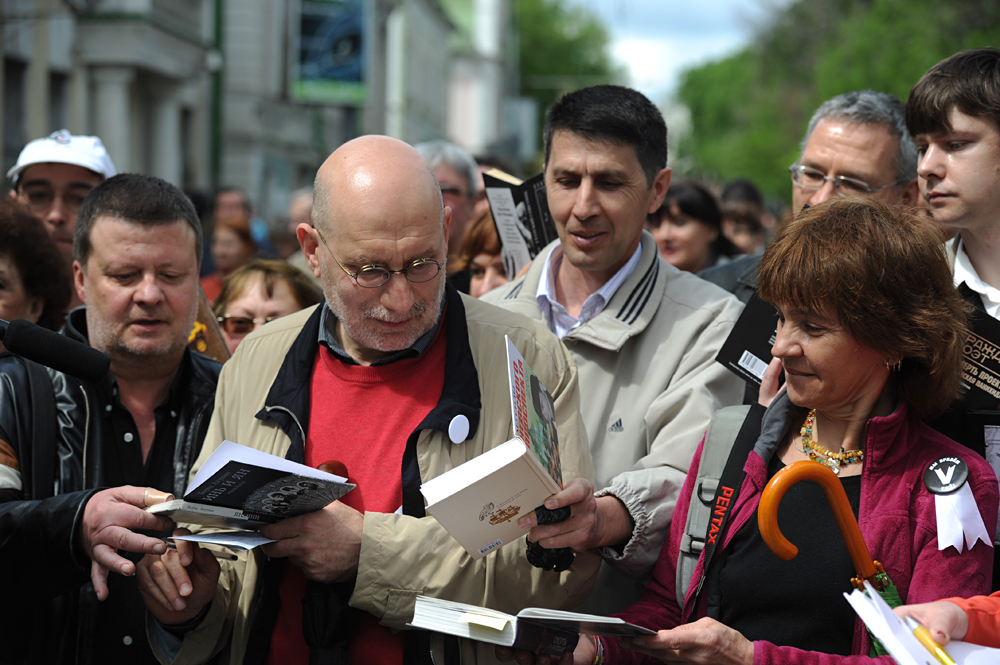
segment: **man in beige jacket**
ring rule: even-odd
[[[564,341],[579,369],[584,419],[594,461],[597,492],[586,481],[577,481],[555,500],[560,505],[574,504],[572,517],[564,523],[534,529],[530,537],[547,547],[599,548],[607,563],[585,611],[609,615],[637,600],[657,558],[692,457],[715,409],[740,402],[744,383],[714,359],[742,310],[742,304],[719,288],[667,264],[659,257],[653,237],[643,230],[645,219],[660,207],[670,182],[671,170],[666,167],[667,127],[658,109],[640,92],[617,86],[595,86],[566,95],[548,111],[545,127],[545,182],[548,204],[560,239],[541,251],[525,276],[484,296],[488,301],[543,323]]]
[[[150,612],[149,635],[161,662],[199,663],[221,652],[222,663],[304,663],[332,652],[355,663],[443,663],[460,656],[463,662],[493,662],[493,646],[404,629],[412,617],[414,597],[422,594],[515,612],[526,606],[566,607],[587,594],[599,563],[594,555],[578,555],[570,570],[558,574],[534,568],[525,560],[523,539],[474,561],[425,510],[418,486],[512,437],[503,335],[508,335],[554,396],[564,478],[592,478],[592,465],[580,416],[576,367],[559,341],[539,324],[463,296],[446,286],[443,269],[450,216],[433,175],[417,152],[395,139],[371,136],[350,141],[331,155],[317,175],[313,220],[316,226],[300,225],[297,232],[307,260],[323,284],[327,303],[268,324],[247,338],[223,370],[206,448],[194,471],[224,438],[314,466],[330,459],[344,462],[357,489],[322,510],[262,528],[262,533],[278,541],[221,568],[209,552],[178,543],[178,552],[144,559],[138,568]]]

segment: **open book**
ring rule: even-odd
[[[355,487],[344,478],[225,440],[205,462],[192,481],[184,497],[149,507],[148,512],[168,516],[176,522],[232,529],[254,530],[263,525],[323,508]]]
[[[872,586],[866,581],[866,592],[855,590],[850,594],[844,594],[848,601],[868,627],[871,632],[882,644],[899,665],[940,665],[937,659],[922,645],[908,628],[903,620],[893,612]],[[1000,662],[1000,650],[958,641],[951,641],[943,648],[957,665],[995,665]]]
[[[515,177],[497,169],[492,169],[483,174],[485,189],[501,246],[501,252],[507,276],[511,279],[547,245],[558,237],[548,206],[543,172],[523,182]]]
[[[506,338],[514,438],[422,484],[421,491],[427,503],[427,509],[476,560],[495,549],[524,535],[525,531],[517,526],[517,519],[543,504],[544,500],[562,489],[562,482],[553,399],[510,340]]]
[[[613,637],[630,637],[655,634],[653,631],[616,618],[537,608],[525,608],[515,616],[482,607],[422,596],[417,596],[415,603],[414,616],[410,626],[518,649],[559,656],[565,651],[575,649],[580,633]]]

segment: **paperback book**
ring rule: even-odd
[[[148,512],[167,516],[177,522],[232,529],[254,530],[263,525],[323,508],[355,487],[344,478],[231,442],[227,440],[215,450],[195,476],[184,497],[149,507]]]
[[[554,402],[549,392],[527,364],[510,339],[506,338],[509,381],[514,438],[422,484],[421,491],[427,503],[427,509],[476,560],[525,534],[517,524],[519,517],[533,510],[562,488],[562,476],[559,455]]]
[[[564,651],[575,649],[581,633],[612,637],[631,637],[656,634],[652,630],[629,623],[617,618],[538,608],[527,608],[514,615],[472,605],[422,596],[417,596],[415,603],[414,616],[410,626],[498,645],[560,657]]]
[[[486,193],[500,242],[503,260],[507,274],[511,279],[547,245],[558,237],[553,219],[548,208],[543,172],[523,181],[497,169],[492,169],[483,174]]]

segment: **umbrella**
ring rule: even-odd
[[[777,512],[781,499],[791,486],[803,480],[811,480],[820,485],[830,504],[857,573],[851,580],[853,587],[865,592],[863,581],[868,580],[891,608],[903,605],[897,590],[886,573],[881,563],[873,559],[861,533],[842,485],[837,476],[824,464],[809,460],[804,460],[786,467],[773,476],[763,491],[758,510],[758,522],[762,538],[769,548],[780,558],[786,561],[795,557],[799,549],[784,537],[778,525]],[[872,634],[873,643],[872,656],[889,654]]]

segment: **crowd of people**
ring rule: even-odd
[[[27,320],[109,356],[109,374],[95,383],[0,348],[0,576],[9,598],[0,609],[0,663],[531,663],[879,663],[871,636],[843,597],[857,571],[821,487],[796,484],[777,512],[783,528],[801,550],[791,562],[774,555],[757,519],[764,487],[785,467],[819,462],[836,475],[865,542],[904,603],[895,610],[924,624],[942,645],[955,638],[1000,646],[1000,595],[994,570],[1000,472],[984,459],[986,436],[963,402],[963,352],[977,320],[1000,317],[1000,50],[981,47],[935,64],[914,86],[906,102],[871,89],[840,94],[816,109],[789,172],[792,206],[779,223],[750,179],[718,184],[673,178],[663,116],[645,95],[607,84],[567,93],[548,110],[543,133],[545,196],[558,236],[517,275],[508,273],[480,174],[506,162],[438,140],[413,146],[386,136],[361,136],[338,147],[317,171],[314,186],[291,194],[287,219],[272,237],[243,189],[221,187],[205,214],[177,187],[152,176],[118,172],[99,138],[61,131],[27,144],[11,171],[10,201],[0,203],[0,320]],[[426,511],[420,485],[512,438],[506,348],[508,338],[550,392],[564,485],[537,510],[516,516],[522,539],[475,559]],[[226,559],[210,546],[166,538],[203,530],[148,513],[144,508],[183,494],[191,478],[225,440],[315,467],[336,461],[357,488],[325,508],[260,528],[270,543]],[[656,634],[632,639],[585,636],[560,659],[409,628],[418,594],[515,613],[530,606],[619,616]],[[745,381],[716,359],[745,308],[761,299],[776,312],[770,363],[759,384]],[[191,345],[202,302],[228,353],[217,362]],[[531,548],[572,550],[573,563],[547,570],[524,553]],[[941,523],[945,501],[962,503],[958,525]],[[946,490],[931,471],[951,463]]]

